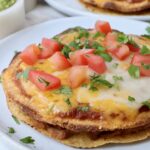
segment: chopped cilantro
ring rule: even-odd
[[[144,69],[149,70],[150,70],[150,64],[145,64],[143,63],[141,64]]]
[[[12,116],[12,117],[17,124],[20,124],[19,120],[13,115]]]
[[[21,77],[25,80],[29,79],[28,78],[29,70],[30,72],[31,68],[28,68],[23,71],[18,73],[16,76],[17,79],[20,79]]]
[[[87,49],[90,48],[90,44],[89,40],[86,39],[83,44],[83,48]]]
[[[128,43],[129,40],[127,35],[126,35],[122,33],[121,32],[118,36],[117,41],[121,43],[125,43],[124,44]]]
[[[147,106],[150,110],[150,101],[148,100],[145,101],[141,103],[145,106]]]
[[[134,97],[128,96],[128,100],[131,102],[134,102],[136,99]]]
[[[99,36],[105,37],[105,34],[104,34],[100,32],[96,32],[95,35],[94,33],[92,37],[94,38],[101,37]]]
[[[72,47],[76,50],[80,49],[80,45],[75,41],[73,41],[69,43],[69,47]]]
[[[150,48],[146,47],[148,46],[143,45],[140,52],[141,52],[142,55],[146,55],[150,54]]]
[[[9,126],[9,130],[8,133],[12,134],[16,133],[15,132],[14,128],[10,127]]]
[[[150,27],[149,25],[146,29],[147,33],[150,34]]]
[[[112,61],[112,57],[107,53],[99,53],[99,54],[105,61],[110,62]],[[96,52],[96,51],[95,50],[95,52]]]
[[[68,104],[66,105],[72,106],[71,102],[69,98],[64,99],[64,102]]]
[[[123,77],[121,76],[114,75],[113,77],[114,81],[123,81]]]
[[[44,79],[40,77],[38,77],[38,81],[41,83],[45,84],[46,87],[50,85],[50,82],[49,82]]]
[[[132,44],[134,46],[138,48],[139,47],[138,44],[134,41],[132,37],[129,37],[128,40],[128,44]]]
[[[139,66],[131,65],[128,70],[128,74],[129,73],[131,77],[135,78],[139,78],[140,76],[140,68],[138,67]]]
[[[78,106],[77,109],[78,111],[87,112],[89,111],[89,106]]]
[[[69,53],[71,52],[71,48],[70,50],[69,46],[65,45],[62,50],[63,55],[67,58],[69,58]]]
[[[87,38],[89,37],[89,33],[87,29],[80,28],[78,31],[79,35],[78,35],[77,39],[80,39],[84,37]]]
[[[26,144],[34,144],[35,140],[34,139],[33,140],[31,136],[27,136],[27,137],[20,139],[20,141]]]
[[[57,94],[61,94],[70,95],[72,94],[72,89],[70,87],[66,86],[63,86],[57,90],[53,91]]]
[[[104,87],[112,88],[113,86],[113,84],[103,78],[102,76],[98,75],[93,75],[92,77],[91,75],[90,84],[90,88],[89,89],[93,91],[95,91],[99,89],[97,87],[101,85],[106,86]]]
[[[100,52],[104,52],[106,49],[101,45],[97,42],[94,42],[92,45],[93,48]]]

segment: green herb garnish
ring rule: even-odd
[[[124,44],[128,43],[129,39],[128,36],[122,33],[121,32],[118,36],[117,41],[121,43],[125,43]]]
[[[78,32],[79,34],[77,38],[77,39],[81,39],[83,37],[88,38],[90,34],[89,34],[88,30],[81,28],[80,28]]]
[[[13,115],[12,116],[12,117],[17,124],[20,124],[19,120]]]
[[[45,84],[46,87],[50,85],[50,82],[49,82],[44,79],[40,77],[38,79],[39,82]]]
[[[128,100],[131,102],[134,102],[136,99],[134,97],[128,96]]]
[[[145,106],[147,106],[150,110],[150,101],[148,100],[145,101],[141,103]]]
[[[149,70],[150,70],[150,64],[145,64],[143,63],[141,64],[144,69]]]
[[[91,80],[90,84],[90,88],[89,89],[93,91],[94,91],[98,90],[98,86],[102,85],[106,87],[111,88],[113,87],[113,84],[108,81],[104,79],[105,78],[99,75],[95,75],[91,76],[90,82]]]
[[[18,73],[17,72],[16,78],[18,79],[23,78],[25,80],[29,79],[28,78],[29,70],[30,72],[31,68],[28,68],[23,71]]]
[[[89,111],[89,106],[78,106],[77,109],[78,111],[87,112]]]
[[[150,27],[149,25],[146,29],[147,33],[150,34]]]
[[[69,98],[64,99],[64,102],[68,104],[66,105],[72,106],[71,102]]]
[[[140,68],[138,67],[139,66],[131,65],[128,70],[128,74],[129,73],[131,77],[135,78],[139,78],[140,76]]]
[[[81,86],[83,87],[87,87],[88,86],[87,83],[83,83]]]
[[[94,42],[92,45],[93,48],[100,52],[105,52],[106,49],[101,45],[97,42]]]
[[[99,54],[105,61],[110,62],[112,61],[112,57],[107,53],[99,53]],[[96,54],[96,51],[95,52]]]
[[[93,34],[92,38],[96,38],[101,37],[99,36],[105,37],[105,34],[104,34],[100,32],[95,32],[97,33]]]
[[[31,138],[33,137],[30,136],[20,139],[20,141],[26,144],[34,144],[35,140]]]
[[[65,45],[62,50],[63,55],[67,58],[69,58],[69,53],[71,52],[71,48],[70,50],[69,46]]]
[[[150,48],[146,47],[148,46],[142,45],[144,46],[140,49],[142,50],[140,51],[142,55],[146,55],[150,54]]]
[[[70,87],[66,86],[63,86],[57,90],[53,91],[57,94],[61,94],[70,95],[72,94],[72,89]]]
[[[9,130],[8,133],[12,134],[16,133],[15,132],[14,128],[10,127],[9,126]]]
[[[114,81],[123,81],[123,77],[121,76],[114,75],[113,77]]]

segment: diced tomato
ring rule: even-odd
[[[86,58],[86,59],[88,63],[88,65],[91,69],[100,74],[104,73],[105,72],[107,68],[103,58],[99,56],[92,54],[87,54],[83,56]]]
[[[56,51],[60,51],[61,49],[61,48],[60,44],[56,41],[52,39],[44,38],[42,40],[42,44],[41,42],[42,49],[40,57],[41,59],[45,59],[48,58],[53,55]]]
[[[21,57],[22,61],[29,65],[32,65],[36,63],[38,59],[41,52],[39,48],[34,44],[33,44],[29,46],[20,54],[20,59]]]
[[[145,69],[142,65],[142,63],[146,65],[150,65],[150,55],[142,55],[138,53],[136,53],[133,57],[131,63],[135,65],[140,67],[140,69],[141,75],[146,76],[150,76],[150,69]]]
[[[92,54],[94,51],[94,49],[82,49],[84,50],[80,50],[70,53],[70,57],[69,55],[70,59],[70,61],[72,65],[87,65],[87,61],[84,56],[86,54]]]
[[[42,71],[38,71],[32,70],[29,72],[29,80],[34,84],[41,90],[44,91],[56,89],[60,87],[61,86],[61,82],[60,79],[52,75],[46,73]]]
[[[150,55],[143,55],[136,53],[135,53],[132,59],[131,63],[135,65],[139,65],[138,66],[142,64],[140,63],[149,64],[150,64]]]
[[[139,52],[140,50],[140,48],[136,46],[135,46],[132,44],[127,44],[128,48],[129,46],[130,51],[135,52]]]
[[[95,28],[96,30],[105,34],[109,34],[107,33],[112,32],[111,26],[110,26],[109,22],[102,21],[98,20],[95,25]]]
[[[69,76],[69,82],[71,87],[73,88],[77,88],[78,87],[87,80],[87,66],[74,66],[70,69]]]
[[[130,51],[128,46],[124,44],[122,44],[114,53],[114,54],[118,59],[123,60],[127,58],[130,54]]]
[[[114,52],[120,45],[120,44],[117,40],[117,34],[115,33],[108,33],[105,38],[104,41],[104,45],[107,49],[108,52]]]
[[[71,65],[69,61],[67,59],[61,52],[56,52],[50,57],[50,61],[54,64],[54,68],[57,70],[63,70],[67,68],[71,67]]]

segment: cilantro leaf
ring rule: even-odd
[[[150,110],[150,101],[148,100],[145,101],[141,103],[145,106],[147,106]]]
[[[131,102],[134,102],[136,99],[134,97],[128,96],[128,100]]]
[[[69,54],[71,51],[70,47],[66,45],[65,45],[62,50],[62,54],[67,58],[69,58]]]
[[[149,25],[146,29],[146,30],[148,33],[149,35],[150,33],[150,27]]]
[[[31,136],[27,136],[27,137],[20,139],[21,142],[27,144],[34,144],[35,140],[34,139],[33,140]]]
[[[16,124],[20,124],[19,120],[13,115],[12,116],[12,117],[16,123]]]
[[[148,46],[143,45],[140,52],[141,52],[142,55],[146,55],[150,54],[150,48],[146,47]]]
[[[129,40],[127,35],[126,35],[122,33],[121,32],[118,36],[117,41],[121,43],[125,43],[124,44],[128,43]]]
[[[95,91],[99,89],[97,87],[101,85],[106,86],[104,87],[112,88],[113,86],[113,84],[103,78],[102,76],[98,75],[93,75],[95,76],[91,76],[90,83],[90,88],[89,89],[93,91]]]
[[[128,74],[129,73],[131,77],[135,78],[139,78],[140,76],[140,68],[138,67],[139,66],[131,65],[128,70]]]
[[[64,99],[64,102],[68,104],[66,105],[72,106],[71,102],[69,98]]]
[[[61,94],[70,95],[72,94],[72,89],[70,87],[66,86],[63,86],[61,87],[57,90],[53,91],[57,94]]]
[[[149,70],[150,70],[150,64],[145,64],[143,63],[141,64],[144,69]]]
[[[9,130],[8,133],[12,134],[16,133],[15,132],[14,128],[10,127],[9,126]]]

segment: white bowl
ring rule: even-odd
[[[25,19],[24,2],[24,0],[17,0],[16,3],[9,8],[6,9],[0,12],[0,39],[1,39],[14,32],[18,30],[23,26]]]
[[[37,0],[24,0],[25,6],[25,11],[26,13],[30,11],[36,6],[37,2]]]

